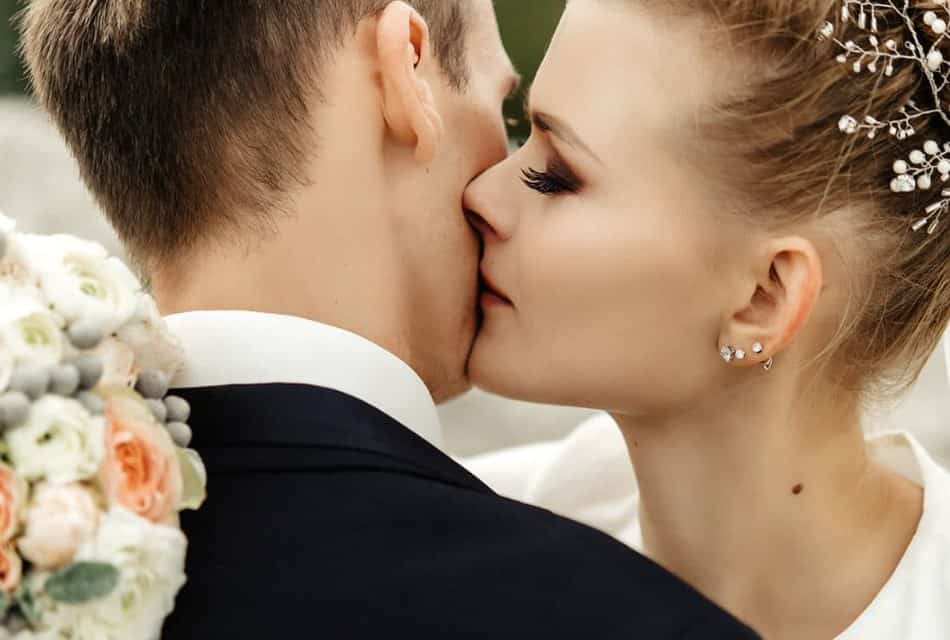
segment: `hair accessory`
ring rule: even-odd
[[[884,121],[867,114],[861,120],[849,114],[842,116],[838,124],[840,131],[846,134],[864,134],[871,140],[884,131],[901,141],[916,135],[915,123],[932,116],[940,116],[950,127],[950,109],[941,101],[941,95],[950,82],[950,56],[946,57],[940,47],[950,45],[950,0],[933,0],[938,7],[923,13],[923,28],[915,22],[911,0],[841,0],[840,25],[855,24],[863,33],[859,39],[842,40],[835,36],[836,26],[828,21],[818,30],[819,41],[833,40],[843,51],[836,58],[842,65],[851,62],[853,73],[881,73],[885,76],[893,76],[896,64],[904,62],[918,66],[929,87],[930,98],[923,107],[912,101],[903,106],[896,117]],[[911,152],[906,160],[898,159],[893,166],[895,176],[890,185],[892,191],[898,194],[932,190],[938,180],[945,184],[950,178],[950,142],[927,140],[922,147]],[[938,228],[942,218],[950,209],[950,188],[943,188],[938,199],[926,208],[912,226],[915,232],[925,229],[931,236]],[[893,27],[896,22],[907,27],[903,43],[890,37],[882,41],[877,34],[882,26]],[[935,38],[933,45],[925,46],[920,38],[925,27]]]

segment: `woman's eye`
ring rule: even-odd
[[[527,168],[522,171],[521,180],[526,187],[544,195],[551,196],[566,192],[575,193],[580,189],[577,179],[567,171],[556,169],[548,169],[543,171]]]

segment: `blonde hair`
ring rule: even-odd
[[[865,115],[885,116],[894,114],[912,98],[924,105],[929,87],[917,64],[902,62],[890,78],[882,73],[856,73],[835,59],[840,50],[831,40],[821,44],[816,36],[823,23],[840,19],[841,0],[665,0],[663,7],[681,13],[702,13],[712,20],[718,43],[728,43],[749,62],[751,74],[738,95],[715,108],[703,126],[703,136],[719,137],[730,154],[737,154],[739,180],[729,181],[756,216],[767,216],[767,223],[792,223],[847,210],[857,214],[846,242],[860,245],[854,253],[866,258],[854,264],[853,302],[825,355],[841,374],[840,381],[867,393],[886,395],[900,393],[916,381],[950,323],[950,219],[932,235],[911,228],[936,193],[895,194],[890,190],[894,161],[931,138],[941,142],[950,138],[950,128],[938,116],[914,124],[919,134],[905,142],[884,134],[873,140],[861,135],[845,136],[838,129],[839,118],[847,113],[861,121]],[[903,21],[881,22],[880,41],[890,37],[902,43],[909,35]],[[923,12],[941,5],[920,1],[913,10],[921,35],[930,32],[923,28]]]

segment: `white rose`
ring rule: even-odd
[[[110,563],[119,570],[119,583],[110,596],[81,605],[59,605],[55,614],[57,627],[72,629],[72,640],[158,640],[164,620],[173,610],[175,597],[186,581],[184,570],[187,541],[183,533],[175,528],[154,524],[120,508],[115,508],[103,517],[96,537],[81,548],[76,560]]]
[[[23,286],[13,286],[7,283],[0,283],[0,349],[9,353],[14,361],[44,366],[50,366],[61,361],[67,348],[62,331],[64,323],[61,317],[50,312],[44,303],[38,290]]]
[[[169,379],[173,378],[182,365],[184,357],[183,349],[177,337],[171,334],[152,297],[144,293],[139,296],[138,310],[135,317],[118,332],[117,337],[134,351],[138,371],[156,369],[165,373]]]
[[[42,569],[57,569],[71,562],[82,545],[92,538],[96,531],[99,518],[99,510],[93,497],[88,490],[78,484],[56,485],[41,483],[34,488],[33,496],[25,518],[25,532],[17,543],[22,556]]]
[[[9,451],[9,456],[17,472],[29,481],[45,479],[54,484],[66,484],[87,479],[96,474],[105,456],[105,418],[91,416],[78,401],[54,396],[45,396],[32,405],[29,417],[23,425],[9,430],[5,435]]]
[[[69,236],[35,236],[23,234],[16,244],[16,249],[26,267],[39,278],[39,285],[55,311],[69,322],[80,320],[96,323],[106,334],[113,333],[137,313],[137,293],[142,289],[139,281],[119,259],[110,256],[101,245]]]

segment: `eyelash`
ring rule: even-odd
[[[578,180],[568,168],[555,164],[544,171],[539,171],[529,168],[523,170],[521,180],[526,187],[546,196],[554,196],[563,192],[575,193],[581,188]]]

